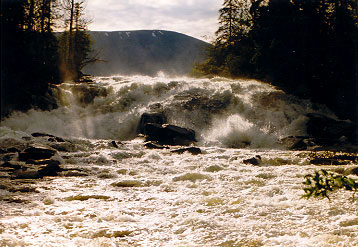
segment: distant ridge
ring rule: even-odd
[[[99,54],[100,59],[107,61],[87,66],[84,70],[86,74],[106,76],[116,74],[123,74],[127,75],[136,74],[147,75],[154,76],[160,71],[168,74],[177,75],[183,75],[189,73],[196,62],[200,63],[206,59],[206,48],[210,45],[205,42],[181,33],[171,31],[157,30],[141,30],[137,31],[88,31],[94,42],[93,47]]]

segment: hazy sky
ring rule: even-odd
[[[89,17],[93,18],[93,23],[89,25],[89,29],[93,31],[111,31],[132,30],[157,29],[175,31],[189,35],[204,40],[209,40],[213,37],[218,25],[218,11],[223,1],[221,0],[87,0],[87,10]]]

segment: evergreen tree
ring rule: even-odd
[[[228,46],[229,45],[233,45],[238,35],[241,35],[247,31],[248,19],[247,13],[248,13],[247,9],[247,5],[244,1],[236,0],[224,0],[223,7],[219,11],[219,22],[220,26],[216,32],[217,37],[216,41],[218,45]]]
[[[83,67],[90,63],[96,62],[98,59],[93,55],[91,47],[92,42],[88,33],[87,32],[87,27],[90,21],[83,16],[85,16],[84,1],[64,0],[63,5],[65,13],[65,26],[67,30],[60,35],[59,40],[59,48],[61,59],[61,72],[63,80],[77,80],[82,74]]]
[[[253,25],[249,35],[255,52],[250,60],[254,63],[255,75],[260,79],[265,79],[291,93],[325,104],[335,111],[337,115],[344,119],[357,120],[357,83],[356,66],[358,62],[357,51],[357,35],[358,31],[356,10],[357,6],[354,0],[338,0],[316,1],[300,0],[292,1],[288,0],[276,1],[271,0],[265,4],[256,5],[251,7],[251,12]]]
[[[348,118],[358,122],[358,105],[357,101],[358,73],[358,2],[354,0],[253,0],[248,4],[246,0],[228,1],[224,0],[224,6],[220,11],[220,26],[217,32],[218,38],[214,43],[209,53],[209,59],[204,63],[195,67],[196,72],[230,76],[235,77],[240,76],[251,77],[267,81],[293,94],[310,99],[315,102],[323,103],[335,111],[338,116],[344,119]],[[238,6],[247,6],[241,8],[242,14],[238,14]],[[235,20],[233,17],[234,9],[236,10]]]
[[[2,0],[1,5],[1,109],[1,118],[7,115],[13,110],[27,110],[32,106],[44,109],[55,107],[55,103],[46,102],[44,95],[48,94],[49,82],[58,82],[58,58],[56,37],[52,33],[50,22],[48,20],[51,15],[51,1],[47,2],[46,8],[43,7],[43,0]]]

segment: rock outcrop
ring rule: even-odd
[[[147,145],[148,148],[157,148],[161,145],[189,145],[197,141],[195,137],[195,131],[191,129],[180,127],[175,125],[167,124],[167,118],[164,113],[160,112],[156,112],[152,113],[144,113],[141,117],[139,123],[137,127],[137,133],[145,136],[147,142],[152,143]],[[153,144],[159,144],[159,146],[153,146]]]
[[[139,123],[137,127],[137,134],[146,134],[146,132],[145,128],[146,124],[153,123],[161,125],[166,124],[167,124],[167,118],[164,114],[164,113],[159,112],[156,112],[152,113],[143,113],[140,119]]]
[[[19,153],[19,157],[18,157],[20,161],[36,160],[40,160],[47,159],[51,158],[57,151],[54,149],[49,147],[45,147],[40,145],[32,145]]]
[[[162,125],[153,123],[149,123],[145,125],[144,129],[147,141],[153,141],[157,142],[161,144],[170,145],[189,145],[197,141],[195,137],[195,131],[190,129],[184,128],[178,126],[166,124]]]
[[[348,121],[337,120],[318,113],[307,114],[308,120],[306,125],[307,127],[307,134],[314,139],[320,143],[318,144],[326,145],[330,145],[338,142],[347,141],[354,144],[358,144],[358,127],[355,123]]]

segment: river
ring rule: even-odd
[[[26,113],[15,113],[1,123],[0,141],[22,144],[34,142],[46,145],[54,145],[45,137],[32,138],[31,133],[40,132],[58,136],[66,140],[57,155],[62,167],[72,169],[58,176],[20,182],[29,190],[12,191],[0,186],[0,246],[209,246],[318,246],[358,246],[358,202],[352,199],[352,193],[344,191],[332,194],[330,199],[302,199],[304,175],[323,168],[329,170],[340,169],[335,166],[313,166],[309,161],[309,151],[287,151],[278,143],[281,137],[305,135],[306,113],[318,113],[335,117],[327,108],[296,98],[259,81],[242,79],[234,80],[219,78],[205,79],[133,76],[119,76],[95,77],[93,83],[63,83],[54,91],[60,108],[49,111],[30,110]],[[195,145],[201,149],[202,154],[194,155],[188,153],[178,154],[170,152],[175,148],[156,150],[144,148],[142,137],[137,137],[136,130],[141,113],[161,110],[167,117],[169,123],[195,130],[198,141]],[[259,155],[261,159],[258,165],[248,164],[242,161]],[[16,180],[1,179],[7,183],[20,183]],[[111,145],[114,139],[119,147]],[[357,164],[351,163],[345,167],[352,167]]]

